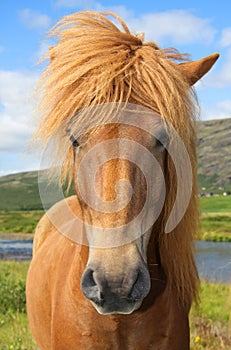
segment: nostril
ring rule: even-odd
[[[138,270],[137,276],[130,292],[129,297],[131,299],[135,301],[135,300],[139,300],[144,298],[145,297],[146,297],[150,290],[150,277],[148,272],[146,268],[145,268]]]
[[[82,277],[81,286],[83,288],[87,288],[92,287],[96,285],[96,283],[94,279],[93,274],[94,271],[90,269],[89,269],[85,271]]]
[[[102,305],[103,300],[103,296],[98,285],[97,284],[94,279],[94,271],[90,269],[87,269],[84,273],[82,277],[81,284],[81,288],[84,295],[90,300],[99,305]]]

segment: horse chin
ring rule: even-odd
[[[142,301],[144,300],[138,300],[135,302],[129,302],[125,305],[119,305],[109,304],[101,306],[102,305],[97,305],[97,304],[91,301],[92,304],[98,313],[102,315],[127,315],[131,314],[138,309],[139,309],[142,304]]]

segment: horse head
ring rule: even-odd
[[[58,154],[63,154],[62,171],[70,173],[74,180],[77,197],[81,207],[84,232],[89,250],[88,259],[81,281],[82,292],[92,303],[98,312],[104,314],[118,313],[128,314],[139,308],[151,289],[150,269],[147,252],[152,240],[152,252],[156,266],[161,265],[166,273],[169,288],[175,288],[181,301],[189,303],[196,297],[196,287],[198,279],[192,251],[193,236],[197,228],[196,179],[196,169],[194,120],[195,112],[192,86],[213,66],[219,55],[214,54],[198,61],[181,63],[186,58],[175,50],[161,49],[153,42],[144,43],[140,36],[131,34],[125,23],[119,19],[124,31],[120,30],[102,14],[87,12],[71,16],[65,21],[54,27],[52,34],[60,39],[56,46],[50,48],[50,63],[43,77],[42,87],[45,86],[41,105],[45,115],[37,132],[47,141],[55,134],[59,136]],[[172,146],[177,138],[176,147]],[[164,232],[173,232],[167,236]],[[155,254],[156,246],[159,253]]]

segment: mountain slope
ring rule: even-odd
[[[226,119],[205,121],[198,123],[198,172],[200,187],[206,187],[206,191],[213,191],[219,193],[219,191],[231,191],[231,118]]]
[[[0,177],[0,210],[29,210],[42,209],[37,183],[38,183],[38,174],[35,170],[35,172],[24,172],[16,174],[7,175],[7,176]]]

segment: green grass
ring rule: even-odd
[[[201,226],[202,232],[201,239],[206,240],[218,242],[231,242],[231,195],[227,196],[209,197],[204,197],[200,198],[201,220]]]
[[[13,232],[17,233],[21,232],[26,233],[30,233],[34,232],[36,226],[39,220],[40,219],[44,212],[42,211],[0,211],[0,232],[7,233]]]
[[[208,240],[216,242],[231,242],[231,213],[227,213],[225,216],[225,213],[209,213],[205,214],[202,214],[201,218],[202,238],[204,240]]]
[[[210,231],[212,230],[217,232],[218,233],[231,233],[231,214],[230,216],[226,215],[218,215],[212,216],[204,215],[203,217],[202,215],[201,222],[202,230],[205,231]]]
[[[7,314],[0,314],[0,350],[36,350],[39,348],[35,344],[32,338],[29,328],[28,324],[27,315],[24,313],[15,312],[13,313],[8,312]]]
[[[30,262],[28,261],[16,262],[18,261],[1,261],[0,259],[0,278],[8,278],[6,279],[17,281],[21,279],[25,279],[29,266]],[[1,296],[1,292],[0,294]]]
[[[200,303],[197,305],[193,305],[190,313],[191,337],[191,350],[204,349],[214,350],[221,349],[229,350],[231,347],[231,336],[229,330],[229,325],[231,312],[230,291],[229,286],[215,284],[201,283]]]
[[[25,288],[26,272],[28,268],[28,263],[24,263],[16,262],[1,262],[0,265],[0,313],[3,314],[7,311],[13,312],[20,312],[25,313],[26,310],[25,305],[26,303],[24,290]]]
[[[26,312],[25,285],[27,271],[29,266],[29,262],[19,262],[9,261],[11,262],[0,261],[0,350],[35,350],[36,348],[29,329]]]
[[[230,312],[231,311],[230,306],[228,299],[230,291],[230,287],[226,285],[214,284],[209,284],[205,282],[201,284],[200,298],[202,302],[197,305],[194,305],[192,312],[195,315],[203,317],[211,320],[215,322],[219,322],[223,324],[227,324],[229,320]]]
[[[231,213],[231,195],[227,196],[222,196],[204,197],[200,198],[200,202],[201,212],[204,213]]]
[[[231,242],[231,235],[230,233],[224,234],[226,233],[207,232],[203,232],[200,238],[200,240],[206,241],[219,242]]]

